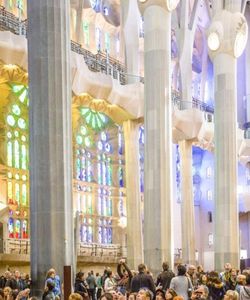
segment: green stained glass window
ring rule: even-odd
[[[83,143],[83,139],[81,135],[77,135],[76,140],[77,144],[81,145]]]
[[[108,51],[106,52],[110,52],[110,34],[109,33],[105,33],[105,49]]]
[[[21,236],[21,224],[20,220],[16,220],[15,223],[15,238],[20,238]]]
[[[24,142],[26,142],[26,137],[23,135],[22,134],[21,140]]]
[[[20,150],[19,143],[16,139],[14,142],[14,154],[15,168],[19,168],[20,166]]]
[[[21,129],[25,129],[26,127],[26,122],[23,118],[19,118],[18,121],[18,125]]]
[[[27,152],[26,147],[27,146],[23,145],[21,147],[21,168],[23,169],[27,169]]]
[[[13,127],[15,124],[15,119],[12,115],[8,115],[7,118],[7,123],[11,126]]]
[[[22,204],[23,206],[27,206],[27,188],[26,184],[22,184]]]
[[[13,85],[12,88],[13,92],[16,93],[17,93],[23,90],[25,87],[24,85]]]
[[[9,9],[12,9],[13,7],[13,0],[8,0],[8,5]]]
[[[28,96],[27,89],[24,89],[22,93],[20,94],[19,99],[22,103],[26,102],[24,101],[27,100],[27,94]]]
[[[10,181],[8,181],[7,187],[7,191],[8,199],[13,199],[12,183],[11,181]]]
[[[82,135],[86,135],[87,133],[87,128],[85,126],[81,126],[80,129],[80,131]]]
[[[20,202],[20,186],[17,182],[15,185],[15,199],[19,206]]]
[[[19,137],[19,133],[16,129],[14,132],[15,137]]]
[[[84,140],[86,146],[89,147],[91,146],[91,141],[90,137],[86,137]]]
[[[13,156],[12,151],[12,142],[10,141],[8,142],[7,143],[7,165],[10,167],[12,167],[12,154]]]
[[[20,116],[21,112],[21,111],[20,107],[16,104],[15,103],[12,107],[12,111],[15,115]]]
[[[12,138],[12,133],[11,132],[7,132],[7,136],[8,138]]]
[[[84,20],[83,25],[84,41],[85,45],[88,46],[89,46],[90,42],[89,26],[89,23],[85,21]]]
[[[88,126],[90,126],[93,130],[98,131],[100,131],[105,128],[108,124],[112,123],[111,119],[109,118],[104,114],[100,112],[97,112],[89,108],[85,108],[83,106],[80,110],[81,114],[84,118]]]

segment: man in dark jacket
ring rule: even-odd
[[[131,284],[131,291],[132,293],[136,292],[136,293],[142,288],[147,288],[154,293],[156,288],[151,275],[146,274],[146,267],[144,264],[140,264],[138,267],[139,274],[133,277]]]
[[[161,289],[166,292],[170,285],[171,279],[176,276],[175,275],[170,269],[169,271],[169,266],[167,262],[163,262],[162,266],[163,270],[157,277],[156,286],[160,286],[159,285],[163,288]]]

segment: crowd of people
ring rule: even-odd
[[[176,274],[170,269],[168,263],[164,262],[162,265],[162,272],[156,277],[153,276],[144,264],[139,264],[137,272],[130,269],[123,258],[118,264],[116,274],[114,274],[110,268],[105,268],[102,274],[91,271],[86,275],[81,271],[76,274],[74,285],[74,292],[70,295],[69,300],[173,300],[193,300],[197,299],[206,300],[250,300],[250,270],[246,269],[241,273],[237,270],[231,267],[230,263],[226,263],[224,271],[220,273],[214,271],[210,272],[205,272],[201,266],[196,267],[192,265],[187,266],[183,265],[178,265]],[[30,290],[32,283],[28,275],[22,274],[18,271],[12,272],[6,271],[4,275],[0,277],[0,300],[37,300],[37,297],[30,297]],[[47,273],[45,280],[44,289],[42,300],[61,300],[63,293],[63,285],[59,277],[54,269],[50,269]]]

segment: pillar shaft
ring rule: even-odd
[[[129,266],[133,269],[137,269],[138,264],[143,262],[142,232],[141,206],[140,191],[140,179],[139,152],[139,124],[134,121],[129,120],[123,123],[125,143],[125,150],[126,172],[126,192],[127,214],[127,252],[128,262]]]
[[[70,62],[70,44],[69,21],[70,9],[68,0],[56,0],[52,1],[46,0],[29,0],[28,5],[29,31],[28,36],[29,81],[30,93],[30,110],[29,114],[30,130],[30,184],[31,246],[31,273],[34,295],[39,296],[43,292],[45,274],[49,268],[54,267],[63,280],[63,265],[73,265],[74,255],[73,236],[72,186],[71,101]]]
[[[171,48],[170,44],[171,28],[171,14],[159,6],[153,5],[146,8],[144,15],[145,35],[144,39],[145,71],[145,165],[144,220],[144,248],[145,262],[153,273],[157,273],[161,268],[162,261],[166,260],[172,265],[172,229],[171,225],[172,221],[172,120],[171,116],[172,112],[170,93]]]
[[[239,267],[239,223],[237,195],[237,102],[236,59],[231,55],[223,53],[219,53],[214,59],[215,98],[215,188],[215,266],[217,270],[222,270],[224,266],[225,262],[230,262],[235,268]]]
[[[183,263],[191,264],[195,264],[195,239],[194,216],[193,186],[192,165],[192,142],[184,140],[179,142],[180,160],[180,165],[181,187],[181,198],[182,202],[181,205],[182,227],[182,259]]]

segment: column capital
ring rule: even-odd
[[[245,48],[247,42],[248,34],[248,27],[247,22],[243,14],[239,12],[232,13],[231,11],[223,10],[214,16],[212,23],[209,28],[207,32],[207,37],[209,53],[211,60],[220,53],[225,53],[237,58],[242,54]]]
[[[179,2],[179,0],[138,0],[138,6],[141,13],[143,15],[146,9],[150,6],[159,6],[165,9],[170,12],[175,9]]]

